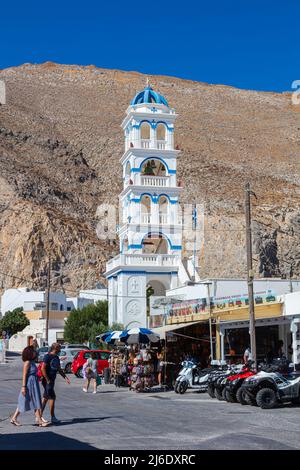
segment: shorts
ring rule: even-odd
[[[43,380],[42,384],[44,388],[44,391],[43,398],[47,399],[54,400],[56,399],[56,395],[54,389],[55,382],[50,382],[48,385],[46,381],[44,382]]]

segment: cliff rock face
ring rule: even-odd
[[[47,63],[39,65],[26,64],[1,71],[0,79],[6,82],[7,104],[0,107],[0,288],[29,284],[17,278],[31,281],[34,286],[44,287],[48,252],[53,260],[53,284],[58,287],[64,286],[70,294],[81,288],[91,287],[103,279],[106,259],[117,252],[117,241],[99,240],[96,234],[97,208],[102,203],[118,204],[118,194],[121,189],[121,167],[119,161],[124,149],[124,137],[120,125],[127,107],[135,93],[145,86],[145,76],[137,73],[78,66],[68,66]],[[253,228],[256,274],[263,276],[300,276],[300,158],[300,107],[292,105],[290,95],[249,91],[167,77],[149,77],[153,87],[162,93],[179,114],[174,141],[182,151],[178,164],[178,175],[184,185],[182,203],[200,202],[204,207],[204,242],[199,257],[201,275],[217,277],[245,276],[244,184],[249,180],[258,200],[253,199]]]

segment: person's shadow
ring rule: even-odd
[[[76,440],[78,439],[70,438],[55,433],[51,431],[45,430],[44,432],[24,433],[19,432],[14,434],[0,435],[0,451],[11,450],[15,451],[18,450],[69,450],[97,450],[93,445]],[[22,460],[24,463],[24,457],[21,453]],[[17,456],[17,453],[14,457],[14,460]]]
[[[74,418],[70,419],[62,420],[58,423],[55,426],[59,427],[69,425],[84,423],[87,423],[100,422],[107,419],[118,418],[123,418],[123,416],[107,416],[105,417],[100,417],[80,418]]]

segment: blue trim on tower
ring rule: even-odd
[[[163,124],[168,130],[172,132],[174,131],[174,127],[170,125],[164,121],[156,121],[152,120],[152,121],[145,119],[142,120],[135,124],[131,124],[132,128],[139,129],[143,123],[148,123],[152,129],[156,129],[159,124]]]
[[[153,194],[144,192],[146,193],[142,193],[139,198],[133,198],[129,201],[132,202],[140,203],[143,196],[145,195],[149,196],[154,204],[158,204],[159,198],[162,196],[164,196],[168,198],[170,203],[172,204],[176,204],[178,203],[178,199],[174,200],[171,200],[169,195],[164,193],[154,196]]]

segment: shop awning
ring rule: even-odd
[[[196,321],[187,323],[183,323],[170,325],[166,325],[162,327],[152,328],[152,331],[156,334],[160,335],[160,339],[164,339],[166,334],[169,332],[170,332],[188,327],[199,323],[203,323],[203,320],[200,321]]]

